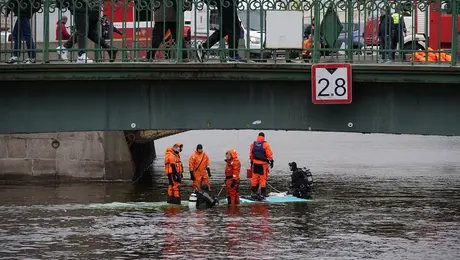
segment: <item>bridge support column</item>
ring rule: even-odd
[[[109,180],[126,180],[131,179],[134,171],[133,161],[132,159],[131,152],[125,139],[125,134],[121,131],[105,131],[104,134],[103,143],[105,158],[104,157],[105,174],[105,178]]]
[[[7,180],[29,180],[33,179],[52,180],[63,180],[67,179],[82,180],[124,180],[151,181],[152,165],[156,155],[154,140],[182,132],[175,130],[147,130],[145,131],[116,131],[72,132],[25,134],[12,134],[0,135],[0,179]]]
[[[122,132],[62,132],[58,133],[18,134],[0,135],[0,179],[9,180],[30,180],[34,179],[49,180],[64,180],[68,179],[81,180],[102,180],[131,179],[133,170],[130,153]]]
[[[165,137],[183,132],[183,130],[143,130],[141,131],[126,131],[124,132],[127,144],[131,153],[131,157],[133,162],[134,170],[133,181],[138,182],[147,182],[151,181],[153,170],[153,163],[156,158],[156,151],[154,141],[155,140]]]
[[[129,145],[129,149],[131,153],[131,156],[134,168],[134,172],[132,180],[135,182],[147,182],[151,181],[153,170],[152,166],[154,161],[156,158],[156,154],[155,145],[153,140],[142,142],[134,142]]]

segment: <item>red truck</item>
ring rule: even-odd
[[[154,26],[153,17],[153,12],[146,10],[138,10],[133,7],[133,1],[123,0],[116,0],[117,4],[111,5],[105,10],[103,12],[113,24],[114,27],[116,27],[123,32],[123,36],[113,33],[113,40],[119,40],[124,39],[127,48],[139,48],[136,54],[130,53],[136,57],[143,57],[146,53],[145,48],[151,45],[151,32]],[[184,14],[184,39],[190,41],[191,19],[190,21],[191,12],[187,10]]]
[[[452,19],[451,8],[445,3],[431,3],[429,8],[423,11],[416,7],[412,7],[416,10],[412,11],[410,16],[405,16],[404,20],[406,24],[407,34],[404,40],[405,49],[412,50],[415,42],[415,49],[426,49],[430,47],[435,50],[438,49],[451,49],[452,41]],[[366,23],[363,37],[364,37],[366,45],[368,49],[378,46],[378,28],[379,20],[378,15],[376,15],[366,21]],[[459,26],[460,24],[460,15],[457,18]],[[460,34],[460,27],[456,30]]]

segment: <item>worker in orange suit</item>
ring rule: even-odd
[[[241,164],[238,158],[236,151],[231,149],[226,152],[225,182],[227,193],[228,204],[240,204],[239,192],[240,172],[241,168]]]
[[[167,203],[174,204],[181,204],[180,191],[179,187],[183,176],[183,166],[180,157],[180,152],[182,151],[183,145],[180,143],[175,143],[172,147],[168,147],[166,151],[165,158],[165,174],[167,175],[169,184],[168,188],[168,192]]]
[[[268,196],[266,192],[267,180],[269,168],[267,167],[273,168],[274,161],[273,158],[273,153],[271,149],[269,144],[265,140],[265,136],[263,132],[260,132],[256,140],[250,146],[249,156],[250,158],[252,172],[251,187],[251,198],[261,200],[261,195],[264,197]],[[259,186],[261,189],[261,194],[258,193]]]
[[[189,157],[189,165],[190,177],[193,182],[193,186],[194,190],[201,191],[201,184],[206,184],[208,188],[207,192],[210,192],[210,183],[209,179],[211,176],[210,165],[210,161],[208,156],[203,150],[203,146],[199,143],[194,153]]]

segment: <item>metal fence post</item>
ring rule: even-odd
[[[176,50],[176,58],[178,63],[181,63],[183,59],[182,58],[183,47],[184,27],[184,0],[171,0],[173,1],[177,1],[178,23],[177,21]]]
[[[452,52],[451,59],[452,63],[451,64],[452,66],[456,66],[457,60],[457,54],[459,46],[458,41],[458,0],[452,0],[452,22],[453,20],[452,29]]]
[[[353,61],[353,51],[354,53],[353,46],[353,32],[354,27],[353,12],[353,8],[354,2],[352,1],[348,1],[347,8],[347,27],[349,28],[346,28],[347,33],[347,41],[346,56],[346,61],[352,63]]]
[[[43,34],[44,39],[42,40],[44,40],[43,47],[44,45],[43,52],[43,62],[45,63],[49,63],[49,17],[49,11],[50,13],[49,4],[50,0],[44,0],[43,10],[44,14],[43,13],[44,21],[43,25],[44,27],[44,36]]]
[[[322,5],[319,0],[313,0],[314,2],[314,17],[315,21],[314,36],[313,52],[313,56],[312,63],[319,63],[320,57],[320,48],[318,48],[318,44],[320,44],[320,35],[321,27],[320,29],[321,24],[320,17],[320,6]]]

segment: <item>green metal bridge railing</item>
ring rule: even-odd
[[[119,62],[167,62],[172,63],[241,61],[283,63],[316,63],[327,62],[372,63],[438,64],[456,66],[459,36],[458,23],[460,0],[305,0],[12,0],[0,0],[0,63]],[[298,24],[276,21],[281,28],[300,28],[293,37],[298,39],[298,47],[270,49],[266,47],[267,31],[267,14],[271,11],[294,11],[302,13],[303,21]],[[219,41],[213,46],[202,45],[215,31]],[[155,34],[162,38],[160,46],[152,46],[152,39]],[[233,38],[232,34],[240,36],[231,50],[228,44]],[[70,38],[58,32],[63,26],[70,33]],[[236,14],[242,26],[233,25]],[[85,58],[79,58],[84,51]],[[67,24],[60,22],[66,18]]]

